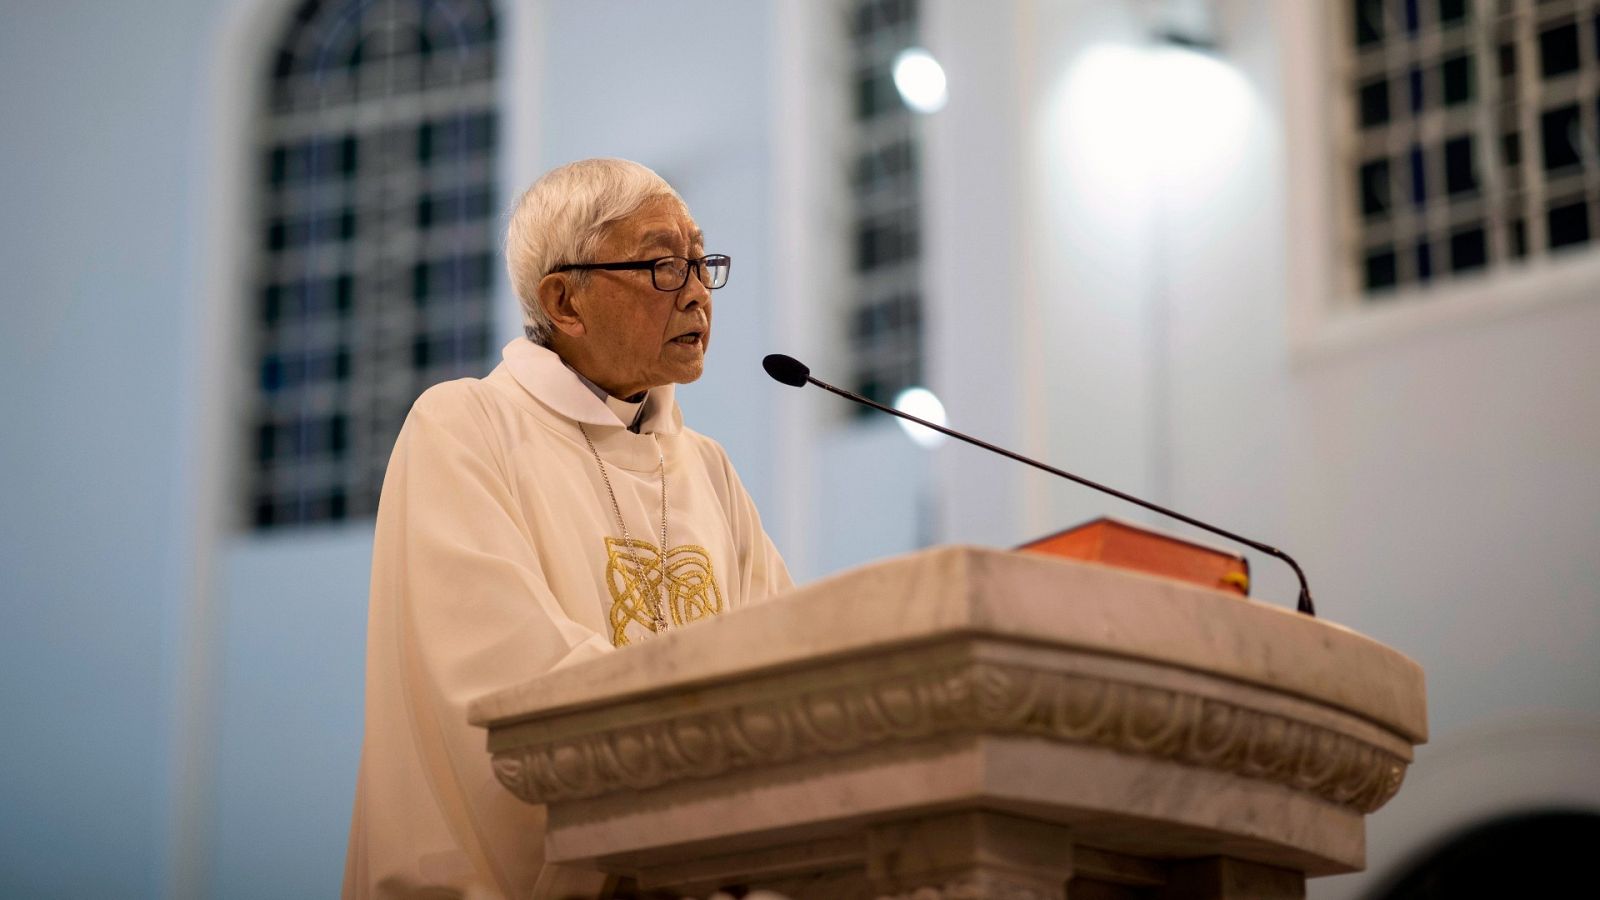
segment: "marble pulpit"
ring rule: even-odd
[[[770,889],[794,898],[1301,898],[1306,878],[1362,869],[1365,817],[1393,797],[1426,727],[1423,674],[1415,663],[1385,645],[1335,624],[1225,593],[1096,565],[986,549],[946,547],[878,563],[481,698],[471,707],[503,785],[525,801],[548,805],[547,858],[630,877],[641,886],[701,897],[727,885]]]

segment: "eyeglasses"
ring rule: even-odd
[[[713,254],[694,259],[678,256],[668,256],[649,260],[580,264],[568,264],[556,267],[552,272],[579,270],[650,270],[653,285],[658,291],[671,292],[679,290],[686,284],[691,269],[695,270],[697,277],[704,286],[713,291],[726,285],[731,267],[731,256],[720,254]]]

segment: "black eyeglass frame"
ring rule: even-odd
[[[579,270],[650,270],[652,285],[657,291],[674,292],[686,286],[691,271],[709,291],[725,287],[731,274],[731,257],[725,254],[708,254],[698,258],[691,258],[673,255],[646,260],[561,265],[551,270],[552,273]],[[680,260],[685,263],[683,280],[675,286],[663,287],[658,280],[658,264],[669,260]],[[725,273],[721,284],[710,284],[707,280],[710,276],[710,260],[720,260]]]

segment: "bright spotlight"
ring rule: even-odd
[[[928,388],[912,387],[904,390],[895,398],[893,405],[895,409],[941,426],[946,426],[946,413],[941,401]],[[920,446],[927,448],[937,447],[946,440],[946,435],[904,419],[896,419],[909,437]]]
[[[925,114],[935,113],[944,107],[947,100],[947,85],[945,73],[939,63],[925,49],[912,47],[903,51],[897,56],[893,65],[893,80],[902,100],[912,111]]]

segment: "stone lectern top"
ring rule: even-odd
[[[807,586],[784,597],[486,696],[472,705],[471,721],[486,728],[500,782],[527,802],[549,804],[547,858],[633,877],[642,885],[695,893],[730,884],[765,886],[794,897],[1093,897],[1302,897],[1304,877],[1359,870],[1364,864],[1364,817],[1393,797],[1426,727],[1422,671],[1403,655],[1341,626],[1219,592],[1095,565],[992,550],[948,547],[881,562]]]

